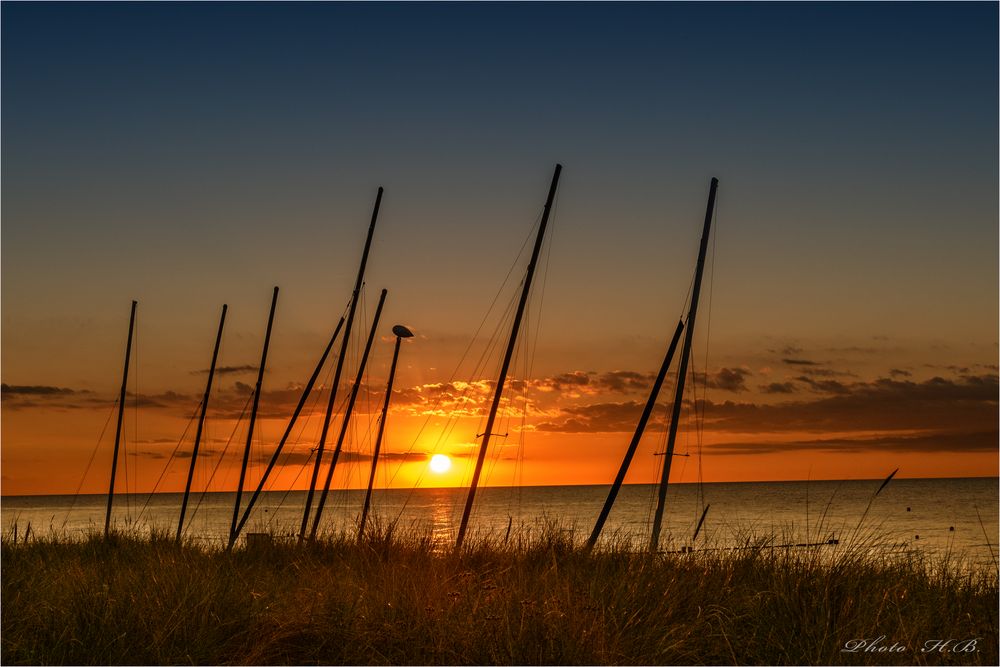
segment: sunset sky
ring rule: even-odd
[[[73,493],[97,447],[83,492],[106,492],[114,423],[97,443],[120,385],[130,301],[140,302],[125,430],[129,488],[148,492],[171,460],[157,491],[182,490],[194,428],[170,457],[201,397],[222,303],[230,306],[198,478],[204,486],[225,449],[212,489],[233,489],[246,423],[235,423],[253,384],[273,285],[281,288],[261,406],[255,462],[276,442],[350,295],[376,190],[386,188],[353,338],[365,337],[381,287],[390,291],[337,486],[362,485],[392,352],[392,324],[404,323],[417,334],[402,346],[379,484],[453,486],[466,483],[510,323],[503,311],[516,295],[554,164],[565,166],[505,405],[487,484],[605,484],[613,478],[689,291],[711,176],[720,178],[719,202],[692,358],[703,427],[686,408],[672,481],[878,478],[898,467],[900,478],[998,475],[998,10],[995,4],[350,4],[4,4],[2,8],[2,494]],[[303,488],[326,397],[321,390],[272,488]],[[655,482],[673,383],[672,373],[627,481]],[[452,456],[453,469],[438,475],[426,467],[433,452]],[[357,369],[360,341],[348,361],[342,398]]]

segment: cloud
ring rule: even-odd
[[[539,431],[573,433],[618,432],[633,432],[645,402],[627,401],[625,402],[608,402],[563,408],[560,412],[561,421],[546,421],[534,425],[533,430]],[[662,404],[657,404],[654,408],[648,430],[656,430],[653,422],[666,416],[666,407]]]
[[[727,442],[714,444],[705,448],[705,453],[718,455],[765,454],[796,451],[819,451],[847,453],[880,451],[903,452],[985,452],[996,451],[997,431],[984,431],[968,432],[956,431],[952,432],[936,432],[914,435],[890,435],[877,437],[851,438],[834,438],[784,441],[746,442]]]
[[[627,393],[635,391],[644,391],[650,389],[656,376],[656,373],[641,373],[633,371],[613,371],[604,373],[598,377],[597,386],[604,390],[615,393]]]
[[[310,462],[315,463],[314,450],[300,450],[284,451],[279,458],[279,466],[299,466]],[[417,462],[429,460],[428,452],[415,452],[381,452],[379,458],[380,462]],[[372,460],[372,454],[350,451],[341,451],[336,465],[365,463]],[[332,447],[324,450],[323,467],[325,468],[332,459]]]
[[[651,387],[655,377],[655,373],[620,370],[598,373],[594,371],[574,371],[531,381],[530,386],[541,391],[560,391],[578,394],[595,394],[603,392],[623,394],[637,392],[645,392]]]
[[[699,412],[704,410],[706,430],[719,432],[766,433],[789,432],[870,432],[875,431],[996,432],[998,417],[998,381],[996,375],[981,375],[950,380],[937,377],[923,382],[903,381],[886,378],[873,381],[846,384],[831,380],[817,381],[804,376],[796,379],[803,383],[816,385],[815,391],[826,395],[816,399],[792,401],[774,404],[698,401]],[[630,432],[634,429],[643,404],[637,401],[605,402],[561,408],[555,416],[535,425],[534,430],[557,432]],[[654,421],[665,414],[666,406],[658,403],[654,411]],[[771,393],[786,393],[784,387]]]
[[[707,377],[706,383],[708,387],[732,392],[740,392],[748,390],[744,379],[752,374],[750,371],[742,368],[722,368],[714,374]]]
[[[493,393],[495,382],[484,380],[470,382],[458,381],[442,383],[430,383],[394,391],[393,405],[404,408],[413,414],[424,415],[457,416],[480,416],[486,413],[488,399]],[[516,391],[517,387],[511,387]]]
[[[240,365],[238,366],[223,366],[215,368],[215,373],[220,375],[231,374],[238,374],[243,373],[256,372],[259,367],[255,365]],[[202,370],[192,371],[191,374],[207,374],[210,369],[200,369]]]
[[[906,370],[898,369],[893,368],[889,372],[890,376],[894,378],[899,377],[911,377],[912,373]]]
[[[807,367],[800,370],[803,374],[816,377],[857,377],[857,375],[848,371],[839,371],[827,368],[811,367]]]
[[[850,393],[847,385],[835,380],[815,380],[808,376],[800,376],[795,379],[807,385],[813,391],[820,393],[843,394]]]
[[[764,393],[771,394],[786,394],[795,393],[796,389],[793,382],[787,382],[781,383],[775,382],[767,385],[760,386],[760,388]]]
[[[33,396],[72,395],[78,393],[91,393],[85,390],[81,391],[61,387],[40,385],[9,385],[4,383],[0,385],[0,391],[5,396],[9,395],[16,396],[30,395]]]
[[[753,432],[781,432],[794,431],[823,432],[913,430],[951,431],[955,432],[996,430],[998,418],[998,379],[993,374],[949,380],[938,377],[922,382],[902,381],[885,378],[869,382],[858,382],[842,386],[841,390],[833,395],[810,401],[794,401],[770,405],[749,403],[705,403],[706,427],[718,431]]]
[[[95,396],[90,390],[44,385],[11,385],[3,382],[0,386],[3,408],[15,410],[29,408],[84,409],[109,406],[111,401]]]
[[[810,360],[794,358],[782,358],[781,361],[787,365],[806,366],[817,366],[822,365],[818,362],[815,362]]]

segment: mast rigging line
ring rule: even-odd
[[[248,520],[254,504],[259,496],[270,472],[273,468],[303,406],[308,398],[316,379],[320,373],[335,342],[340,333],[345,318],[341,318],[333,334],[304,390],[302,396],[291,417],[287,428],[269,462],[258,485],[253,494],[236,529],[230,537],[229,543],[227,548],[231,549],[241,530]]]
[[[518,265],[525,250],[540,222],[542,215],[540,211],[535,222],[526,236],[518,253],[508,270],[500,286],[496,292],[467,346],[445,384],[453,383],[466,358],[479,337],[480,332],[486,324],[509,280],[514,270]],[[417,442],[433,415],[428,415],[413,441],[413,445]],[[512,296],[501,318],[502,321],[513,307],[515,296]],[[498,333],[501,325],[499,323],[489,340],[492,341]],[[476,369],[480,368],[485,355],[485,351],[477,362]],[[439,407],[443,399],[439,398],[433,407]],[[412,451],[412,445],[408,451]]]
[[[508,317],[512,313],[517,297],[515,290],[508,302],[472,371],[472,378],[482,375],[487,362],[498,342],[500,330],[508,323]],[[460,368],[493,310],[495,305],[520,257],[518,257],[508,272],[503,284],[495,297],[458,364],[445,384],[453,384]],[[433,455],[439,451],[444,441],[451,436],[462,417],[453,414],[445,417],[445,423],[429,453]],[[439,396],[426,416],[421,428],[406,453],[412,452],[421,435],[444,400]],[[397,522],[426,474],[426,468],[419,473],[416,482],[407,495],[396,518]],[[459,399],[464,403],[477,380],[469,382],[459,395]],[[399,466],[390,479],[390,484],[400,472]],[[456,497],[453,503],[452,510],[460,499]],[[463,487],[468,478],[463,476]],[[482,416],[478,425],[484,424]]]
[[[128,372],[130,362],[136,311],[137,301],[133,300],[131,304],[130,318],[123,374],[118,406],[118,416],[108,496],[104,532],[105,538],[109,537],[116,476],[118,464],[118,459],[127,386]]]
[[[350,395],[350,400],[345,411],[342,425],[320,497],[314,516],[309,540],[315,539],[338,459],[342,449],[344,437],[349,426],[351,416],[370,351],[377,329],[387,293],[387,289],[382,289],[362,358],[357,376]],[[305,530],[308,514],[303,516],[303,522],[300,532],[299,541],[303,540],[305,536]]]
[[[483,328],[489,320],[500,297],[507,287],[512,275],[521,262],[524,253],[540,224],[544,213],[543,207],[525,236],[521,246],[459,360],[452,371],[445,384],[452,384],[476,342]],[[499,334],[515,304],[517,290],[514,290],[508,304],[499,319],[491,335],[472,372],[473,379],[478,375],[490,353],[497,342]],[[444,441],[456,428],[460,417],[450,415],[445,418],[445,423],[429,453],[430,457],[438,453]],[[412,453],[430,422],[443,401],[441,395],[429,409],[422,424],[405,453]],[[426,475],[426,468],[418,474],[414,485],[409,490],[394,520],[398,523],[412,498],[414,493]],[[391,486],[403,467],[399,465],[389,477],[387,486]],[[459,397],[463,402],[473,386],[470,381]],[[452,506],[453,511],[459,499],[457,495]],[[523,277],[518,283],[519,288],[523,283]],[[463,474],[463,487],[467,478]],[[549,266],[546,259],[546,271]]]
[[[556,164],[541,221],[524,281],[512,330],[508,341],[503,364],[498,376],[496,389],[476,464],[456,542],[456,550],[461,548],[468,525],[485,457],[487,452],[492,430],[503,389],[512,354],[516,345],[518,332],[531,287],[531,282],[544,238],[544,233],[550,214],[562,167],[561,164]]]
[[[282,462],[277,465],[283,469],[289,467],[289,459],[303,443],[306,430],[312,424],[312,436],[305,438],[305,442],[312,442],[318,440],[316,431],[320,424],[313,423],[313,418],[316,414],[315,409],[320,401],[320,394],[310,398],[311,402],[304,411],[307,415],[296,436],[290,440]],[[285,489],[278,503],[272,507],[273,511],[264,525],[265,530],[269,530],[274,523],[280,510],[284,507],[285,503],[290,495],[295,489],[295,485],[312,462],[316,452],[316,447],[310,447],[307,451],[306,459],[297,466],[297,472]],[[278,479],[272,479],[264,492],[274,493],[274,486]],[[332,366],[323,380],[327,380],[333,372]]]
[[[708,310],[706,326],[705,359],[704,366],[706,373],[706,377],[700,417],[696,416],[698,428],[698,456],[699,496],[700,504],[706,507],[704,493],[703,466],[704,431],[705,423],[705,411],[707,407],[707,373],[708,369],[711,335],[711,327],[714,298],[714,271],[716,264],[716,245],[719,234],[721,198],[717,192],[713,224],[715,232],[712,237],[711,262],[709,270],[709,283]],[[694,407],[697,413],[697,402]]]
[[[191,457],[191,462],[184,491],[176,535],[176,541],[180,543],[183,533],[183,525],[193,479],[196,468],[198,454],[209,402],[212,385],[222,340],[224,327],[228,308],[228,304],[223,304],[217,335],[215,342],[204,395],[202,402],[200,415]]]
[[[146,510],[151,499],[158,489],[159,485],[180,448],[191,425],[196,419],[201,407],[201,398],[197,404],[182,433],[170,455],[167,459],[159,476],[142,507],[136,519],[137,523],[141,519]]]
[[[512,294],[508,304],[496,325],[493,332],[488,341],[473,372],[473,378],[484,375],[488,364],[493,357],[494,352],[499,352],[501,340],[500,335],[501,330],[511,326],[514,309],[518,299],[518,293],[516,289]],[[440,446],[440,442],[450,437],[459,424],[459,417],[450,418],[447,430],[442,432],[439,437],[439,441],[435,444],[434,450],[435,454]],[[477,424],[476,432],[483,428],[482,436],[485,436],[488,422],[487,415],[481,415]],[[499,375],[502,364],[502,357],[498,356],[490,374],[493,378]],[[473,472],[467,468],[462,477],[462,487],[468,486],[471,482]],[[457,495],[453,498],[452,511],[461,502],[461,498]],[[471,384],[462,394],[463,401],[471,389]],[[518,284],[519,289],[523,286],[523,278]],[[488,384],[489,380],[476,380]],[[492,430],[493,435],[499,430]],[[476,446],[474,441],[471,446]]]
[[[279,287],[274,285],[271,301],[257,377],[252,394],[253,402],[247,433],[246,442],[241,462],[241,467],[235,497],[234,507],[230,530],[230,535],[234,532],[238,519],[247,470],[250,458],[256,421],[259,405],[270,342],[279,291]]]
[[[190,528],[190,525],[193,521],[209,489],[232,442],[236,435],[253,397],[253,392],[251,392],[246,399],[232,431],[206,483],[190,516],[190,521],[183,531],[187,532]]]
[[[299,447],[305,442],[319,441],[315,434],[319,423],[313,423],[313,419],[316,415],[316,410],[323,393],[318,391],[309,396],[309,401],[303,411],[306,416],[302,420],[301,424],[297,424],[298,432],[290,437],[283,455],[283,459],[275,466],[283,470],[289,467],[289,461]],[[271,525],[277,513],[283,506],[304,471],[313,460],[316,449],[313,447],[308,450],[306,460],[299,465],[295,476],[285,490],[280,501],[273,507],[274,511],[265,526]],[[268,494],[275,492],[276,478],[271,478],[263,491]],[[326,385],[334,370],[333,366],[330,366],[319,387]],[[311,423],[313,428],[312,435],[306,439],[305,434]],[[346,398],[341,403],[342,407],[346,402]]]
[[[95,459],[101,443],[117,407],[117,397],[112,403],[106,420],[95,445],[92,451],[87,465],[76,489],[73,495],[73,500],[65,515],[63,522],[60,529],[64,529],[68,521],[71,514],[75,508],[76,503],[83,485]]]
[[[139,366],[139,344],[138,327],[139,313],[136,311],[136,324],[132,346],[134,359],[132,365],[133,402],[132,411],[133,440],[132,444],[133,454],[137,452],[139,403],[139,380],[138,376]],[[129,489],[129,457],[128,442],[126,438],[127,429],[124,429],[122,434],[125,453],[125,459],[123,467],[125,478],[125,488],[126,522],[131,519],[132,504]],[[133,468],[132,473],[133,483],[136,484],[135,490],[137,493],[136,464],[137,456],[133,456]]]
[[[719,182],[717,178],[712,178],[699,252],[698,262],[692,295],[679,371],[678,380],[672,412],[667,447],[658,495],[658,500],[649,547],[651,552],[657,550],[672,457],[683,398],[684,381],[689,360],[696,318],[699,292],[701,285],[708,240],[714,215],[715,200]]]
[[[316,453],[316,458],[304,508],[302,522],[302,531],[303,535],[307,525],[321,465],[333,409],[350,339],[358,301],[364,282],[364,277],[376,224],[378,219],[384,189],[380,186],[377,192],[360,264],[350,303],[339,357],[324,419],[322,432]]]
[[[266,457],[264,454],[264,444],[262,435],[259,432],[248,434],[248,453],[251,446],[251,435],[256,435],[256,440],[253,444],[256,449],[257,454],[254,458],[254,467],[257,468],[264,464]],[[293,440],[292,446],[293,448],[299,444],[307,426],[313,416],[315,407],[319,400],[320,392],[313,396],[309,396],[311,402],[307,409],[308,416],[300,427],[298,434]],[[241,497],[241,493],[237,497],[234,507],[234,516],[230,531],[231,538],[236,531],[238,523]],[[345,318],[346,312],[350,304],[350,300],[348,300],[341,312],[340,322],[338,328],[342,325]],[[331,366],[319,387],[328,386],[327,382],[333,370]],[[272,298],[272,314],[277,298],[278,288],[275,286]],[[291,487],[286,492],[278,506],[279,509],[286,500]],[[286,466],[291,453],[286,454],[282,467]],[[301,475],[301,467],[293,481],[292,487]],[[311,461],[311,454],[302,465],[305,466]],[[269,492],[273,487],[274,480],[272,480],[271,486],[264,490]],[[249,457],[245,454],[245,464],[249,464]],[[325,364],[325,358],[324,361],[317,370]],[[261,357],[266,353],[266,342],[265,349]],[[266,340],[270,330],[265,335]],[[263,377],[261,372],[258,377]]]

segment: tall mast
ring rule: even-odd
[[[658,546],[666,495],[683,397],[683,393],[695,326],[695,322],[711,224],[714,212],[718,183],[718,178],[712,178],[702,234],[690,307],[687,319],[685,335],[669,429],[667,445],[650,542],[650,551],[658,550]]]
[[[111,515],[118,461],[127,383],[128,372],[129,368],[137,301],[133,300],[131,304],[130,318],[121,388],[119,400],[119,407],[111,472],[105,524],[105,538],[109,535]]]
[[[359,540],[363,539],[367,516],[369,511],[377,464],[384,433],[388,410],[401,342],[402,338],[409,338],[413,336],[412,332],[406,327],[402,325],[397,325],[392,328],[396,338],[393,355],[388,378],[385,398],[381,415],[381,419],[373,452],[370,474],[360,522],[358,536]]]
[[[344,323],[345,318],[341,317],[331,338],[305,387],[298,403],[290,419],[289,423],[274,452],[239,522],[230,537],[227,549],[231,549],[249,518],[251,511],[276,463],[283,448],[306,401]]]
[[[184,521],[199,449],[212,384],[216,366],[228,306],[224,304],[222,308],[221,316],[210,367],[204,396],[201,405],[201,410],[197,427],[188,475],[182,502],[176,537],[177,542],[181,542]]]
[[[300,532],[300,540],[303,537],[311,509],[325,447],[347,350],[360,292],[363,283],[366,265],[383,194],[383,188],[379,186],[376,198],[358,273],[348,312],[343,340],[329,396],[320,437],[317,448],[316,457],[305,504],[302,521],[302,528]]]
[[[587,549],[592,549],[596,544],[618,494],[652,412],[679,341],[683,326],[683,322],[679,321],[676,328],[659,371],[656,377],[648,399],[640,418],[617,475],[587,544]]]
[[[477,460],[457,538],[456,548],[461,548],[463,543],[486,455],[501,397],[531,285],[533,276],[540,251],[562,168],[561,164],[556,164],[527,271],[501,369]]]
[[[310,534],[310,540],[315,539],[323,510],[329,491],[334,473],[342,448],[358,393],[363,379],[365,369],[369,354],[377,329],[382,310],[387,294],[387,289],[382,289],[372,324],[351,392],[331,462],[327,474],[322,492],[318,501]],[[300,531],[299,540],[304,540],[307,516],[304,516]]]
[[[242,494],[251,450],[252,440],[259,403],[266,362],[279,288],[275,285],[273,292],[264,341],[262,354],[256,384],[254,390],[252,407],[249,421],[246,444],[243,456],[241,469],[234,507],[230,536],[235,532],[238,520]]]

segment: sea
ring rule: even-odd
[[[893,479],[876,495],[883,480],[807,481],[680,484],[669,487],[660,544],[663,550],[736,549],[752,544],[793,549],[809,544],[832,550],[856,547],[919,555],[996,568],[999,526],[1000,480],[995,478]],[[547,531],[556,531],[581,542],[589,536],[610,489],[604,485],[489,487],[479,489],[470,523],[469,538],[488,536],[496,540],[529,540]],[[103,530],[107,499],[106,495],[5,496],[0,499],[0,515],[4,538],[35,536],[81,538]],[[464,488],[377,489],[372,496],[371,520],[377,525],[432,538],[437,545],[453,544],[468,491]],[[622,488],[600,538],[641,548],[647,547],[656,500],[655,485],[627,485]],[[182,498],[181,494],[115,495],[113,526],[142,534],[155,530],[175,534]],[[192,494],[187,510],[184,537],[212,545],[226,544],[233,516],[235,493]],[[287,536],[297,535],[307,495],[303,491],[262,493],[242,532]],[[332,490],[322,516],[321,532],[356,531],[365,491]],[[710,507],[696,538],[694,534],[706,506]]]

